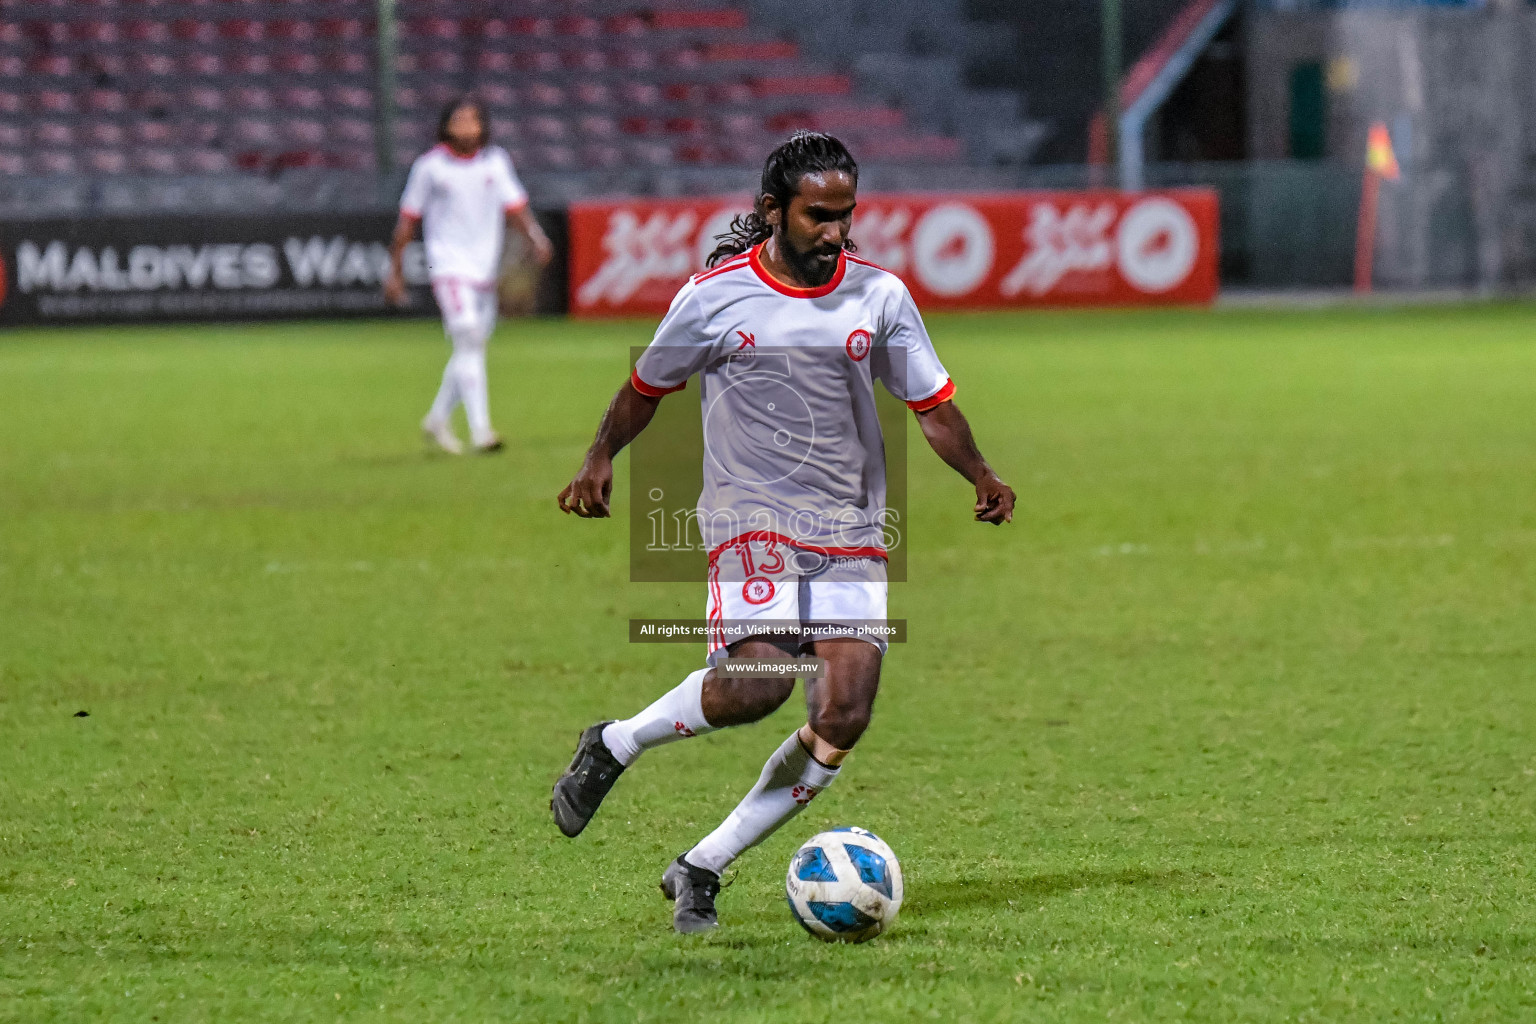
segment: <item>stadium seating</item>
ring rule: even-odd
[[[754,164],[772,139],[797,126],[841,132],[865,155],[916,163],[964,159],[958,140],[926,133],[882,98],[861,94],[851,76],[808,59],[795,41],[762,32],[745,9],[712,0],[663,0],[660,7],[631,0],[400,0],[399,10],[397,158],[407,159],[430,145],[437,110],[453,95],[474,89],[491,110],[496,137],[526,170]],[[323,166],[365,170],[374,164],[375,6],[363,0],[0,0],[0,174],[186,173]]]

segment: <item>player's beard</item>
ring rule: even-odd
[[[838,259],[823,260],[817,257],[823,254],[835,255],[841,252],[841,248],[823,250],[818,248],[802,251],[787,242],[780,246],[781,255],[794,271],[797,277],[811,287],[819,287],[828,283],[835,273],[838,265]]]

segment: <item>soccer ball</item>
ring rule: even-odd
[[[863,942],[876,936],[894,923],[903,899],[902,871],[893,850],[877,836],[861,828],[845,827],[815,835],[795,853],[786,877],[786,894],[792,915],[809,933],[825,941]]]

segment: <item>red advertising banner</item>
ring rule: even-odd
[[[861,196],[852,234],[861,256],[901,276],[921,308],[983,309],[1028,306],[1208,304],[1217,294],[1218,208],[1214,190],[1186,189],[1137,193],[1101,191],[982,194],[877,194]],[[715,240],[747,206],[736,198],[577,203],[570,208],[570,312],[577,316],[662,314],[687,277],[701,270]]]

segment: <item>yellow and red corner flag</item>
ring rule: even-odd
[[[1368,133],[1366,163],[1368,169],[1383,178],[1389,180],[1398,180],[1400,176],[1400,169],[1386,124],[1378,121],[1371,126]]]

